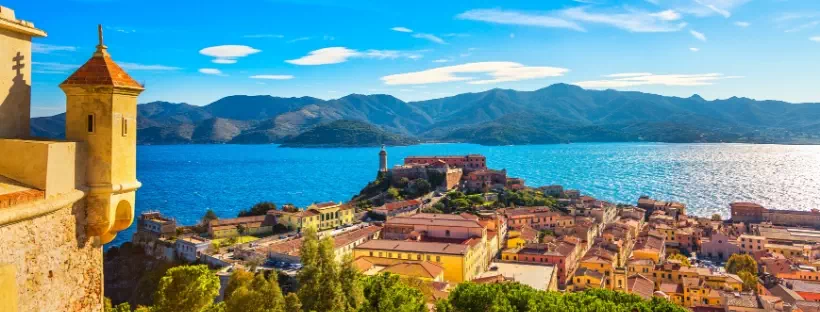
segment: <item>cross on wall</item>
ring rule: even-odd
[[[26,65],[21,62],[26,58],[19,52],[18,51],[16,55],[12,60],[17,63],[12,66],[12,70],[17,70],[16,77],[22,77],[22,75],[21,71],[25,66]]]

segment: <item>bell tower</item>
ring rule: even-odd
[[[78,161],[84,160],[84,179],[79,177],[78,185],[85,185],[87,189],[87,231],[89,236],[99,236],[102,243],[107,243],[114,239],[118,232],[130,226],[134,217],[135,192],[142,184],[136,180],[136,139],[137,97],[145,89],[111,59],[103,42],[102,25],[98,29],[98,44],[91,58],[59,86],[66,95],[66,139],[83,143],[83,152],[78,153]],[[81,177],[83,173],[77,173]]]

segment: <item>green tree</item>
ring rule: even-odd
[[[722,220],[722,216],[719,214],[714,214],[711,216],[711,220],[714,221],[720,221]]]
[[[277,274],[274,272],[266,279],[262,273],[256,274],[253,280],[247,285],[243,285],[233,291],[231,295],[225,302],[226,308],[226,312],[280,312],[284,311],[285,301],[278,283]]]
[[[112,306],[112,302],[109,298],[105,297],[104,300],[104,312],[131,312],[130,304],[127,302],[122,303],[116,306]]]
[[[236,229],[238,233],[240,236],[244,236],[247,229],[245,225],[241,224],[237,224],[236,227]]]
[[[732,254],[726,264],[726,271],[732,274],[737,274],[745,271],[750,273],[756,276],[758,273],[758,267],[756,262],[750,255],[744,254]]]
[[[285,298],[285,312],[301,312],[302,310],[302,305],[296,293],[289,293]]]
[[[364,312],[394,311],[401,312],[420,312],[427,311],[424,296],[420,291],[404,284],[399,276],[387,273],[368,277],[363,280],[363,287],[365,300],[359,311]]]
[[[159,286],[155,295],[155,304],[151,310],[154,312],[200,312],[213,303],[214,299],[218,294],[219,288],[219,279],[214,273],[210,271],[206,265],[186,265],[172,268],[168,270],[166,274],[160,281]]]
[[[241,210],[238,215],[238,217],[255,216],[261,216],[266,215],[268,211],[277,209],[277,207],[274,203],[265,201],[266,202],[260,202],[251,207],[250,210]]]
[[[323,290],[320,280],[320,274],[321,270],[319,256],[319,242],[317,232],[314,227],[307,227],[303,232],[303,239],[300,251],[300,259],[303,266],[297,276],[299,283],[298,295],[305,311],[319,311],[317,303]]]
[[[340,270],[335,258],[334,245],[334,239],[330,236],[326,236],[320,241],[318,250],[319,256],[319,264],[320,270],[319,279],[322,287],[316,309],[318,311],[344,311],[347,306],[347,299],[343,293],[342,284],[340,280]]]
[[[356,311],[362,303],[364,299],[363,291],[361,283],[361,273],[353,265],[353,259],[351,254],[349,254],[344,257],[341,267],[340,266],[339,278],[342,290],[346,300],[346,306],[348,311]]]
[[[218,220],[218,216],[216,214],[212,209],[208,209],[202,218],[202,222],[205,226],[211,222],[209,221]]]
[[[742,271],[737,274],[741,279],[743,282],[743,290],[746,291],[751,291],[756,289],[757,283],[757,279],[756,275],[746,271]]]
[[[459,210],[463,210],[468,208],[471,207],[471,204],[467,199],[463,198],[459,198],[451,201],[452,206]]]
[[[401,200],[402,198],[398,189],[391,187],[387,190],[387,193],[392,199],[397,200]]]
[[[420,178],[413,181],[413,184],[416,191],[416,194],[420,196],[428,193],[432,191],[432,185],[427,180]]]
[[[237,268],[237,269],[233,271],[224,292],[224,300],[228,301],[235,290],[241,287],[248,287],[254,278],[254,274],[245,270],[241,268]]]
[[[688,258],[685,256],[681,254],[678,253],[668,257],[668,260],[676,260],[680,261],[682,266],[690,267],[692,265],[691,264]]]

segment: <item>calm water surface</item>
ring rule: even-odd
[[[635,203],[640,194],[662,199],[680,201],[688,205],[690,213],[705,215],[716,213],[728,216],[728,203],[735,201],[754,201],[771,208],[807,210],[820,207],[820,146],[747,145],[739,144],[700,144],[610,143],[604,144],[582,144],[490,147],[470,144],[432,144],[388,148],[389,165],[399,164],[405,156],[481,153],[487,156],[488,165],[493,168],[506,168],[509,175],[524,178],[530,186],[560,184],[598,198],[614,202]],[[194,224],[209,207],[221,217],[234,217],[239,210],[265,200],[279,204],[290,203],[303,206],[315,201],[347,201],[374,177],[378,167],[378,148],[303,149],[299,148],[279,148],[275,145],[179,145],[175,146],[138,146],[138,178],[144,185],[137,193],[137,213],[148,210],[158,210],[175,217],[181,224]],[[115,245],[129,240],[134,229],[134,225],[116,237]]]

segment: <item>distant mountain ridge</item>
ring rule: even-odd
[[[383,94],[368,95],[352,94],[338,99],[324,100],[310,97],[228,96],[206,106],[196,106],[183,103],[155,102],[138,105],[138,143],[143,144],[234,143],[249,144],[283,143],[315,128],[340,120],[365,122],[387,132],[428,142],[466,142],[490,145],[641,141],[674,142],[729,142],[807,144],[820,143],[820,104],[794,104],[778,101],[763,101],[734,97],[722,100],[707,101],[697,95],[687,98],[671,97],[631,91],[587,90],[569,84],[556,84],[533,91],[521,91],[497,89],[424,101],[408,102]],[[60,138],[64,135],[64,113],[55,116],[32,118],[32,136]],[[362,141],[355,144],[367,145],[376,143]]]

